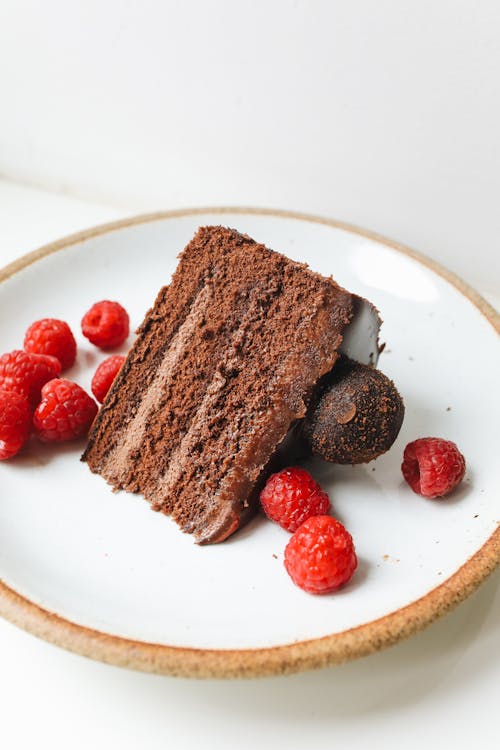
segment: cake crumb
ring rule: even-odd
[[[33,454],[25,453],[24,458],[26,462],[30,465],[34,466],[41,467],[45,466],[49,461],[43,459],[39,456]]]
[[[384,561],[389,561],[392,563],[398,563],[400,562],[400,558],[394,558],[389,555],[390,554],[386,554],[382,556]]]
[[[449,407],[446,407],[446,411],[448,412],[451,411],[451,406],[447,406]]]
[[[278,559],[278,556],[274,553],[272,553],[272,557],[275,559]]]

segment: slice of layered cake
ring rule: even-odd
[[[219,542],[236,530],[251,513],[272,457],[294,421],[303,417],[316,381],[334,366],[345,330],[354,315],[357,299],[330,280],[228,228],[202,227],[184,250],[170,285],[162,288],[139,330],[137,338],[95,422],[83,460],[115,488],[143,493],[154,509],[170,514],[184,531],[191,533],[199,543]]]

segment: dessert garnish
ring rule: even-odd
[[[325,515],[311,517],[303,523],[291,537],[285,549],[284,558],[285,568],[295,584],[307,592],[314,594],[325,594],[336,590],[349,581],[357,566],[357,559],[352,537],[343,525],[333,517]]]
[[[82,333],[89,341],[98,347],[105,350],[111,349],[121,345],[125,341],[129,334],[129,317],[127,311],[120,303],[112,301],[105,300],[96,303],[90,308],[84,316],[81,322]]]
[[[99,403],[103,403],[108,392],[114,380],[125,360],[125,357],[121,355],[112,355],[99,364],[94,374],[91,385],[91,389],[93,394]]]
[[[303,424],[303,435],[314,454],[327,461],[340,464],[356,464],[369,462],[390,449],[399,433],[404,418],[404,404],[393,382],[379,370],[342,357],[331,372],[324,377],[317,387]]]
[[[434,437],[424,437],[409,443],[404,450],[403,462],[401,467],[403,476],[414,492],[428,498],[438,498],[450,494],[461,482],[465,473],[465,459],[454,442]]]
[[[65,321],[51,318],[46,318],[37,321],[30,326],[25,334],[24,343],[24,350],[30,353],[50,355],[56,357],[61,364],[62,372],[68,369],[74,364],[77,349],[76,342],[71,329]]]
[[[38,437],[44,442],[59,442],[71,440],[87,434],[98,410],[96,403],[77,383],[64,379],[53,379],[43,386],[41,394],[41,400],[33,415],[33,426]]]
[[[46,442],[61,442],[85,436],[98,411],[97,405],[81,386],[70,380],[60,378],[61,373],[75,362],[77,350],[76,341],[68,324],[61,319],[45,318],[35,322],[28,328],[24,340],[25,350],[15,350],[0,356],[0,460],[11,458],[17,454],[26,443],[32,430],[37,437]],[[106,312],[103,317],[106,323],[101,329],[101,341],[111,341],[111,334],[122,343],[125,329],[128,335],[128,315],[124,308],[116,303],[104,303]],[[94,377],[93,385],[103,400],[124,359],[121,355],[109,358],[98,367]],[[111,322],[107,312],[112,304]],[[102,303],[97,303],[97,307],[102,311]],[[113,324],[119,319],[119,327]]]
[[[293,532],[308,518],[314,515],[327,515],[331,508],[329,497],[314,479],[309,472],[302,468],[294,466],[285,468],[269,477],[260,495],[260,503],[266,515],[286,530]]]
[[[22,350],[15,350],[0,356],[0,390],[9,391],[16,391],[28,399],[31,409],[34,410],[40,401],[42,388],[45,383],[61,374],[61,365],[58,359],[49,355],[27,353]]]
[[[10,459],[19,452],[26,442],[29,436],[31,425],[31,414],[27,397],[15,391],[6,391],[0,390],[0,460]]]

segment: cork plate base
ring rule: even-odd
[[[160,286],[167,282],[176,264],[176,256],[200,224],[221,223],[236,228],[324,274],[332,274],[342,285],[374,301],[385,319],[381,338],[388,343],[378,366],[396,381],[406,402],[406,419],[393,450],[369,465],[352,468],[312,462],[309,467],[331,496],[334,513],[353,533],[360,562],[353,580],[334,596],[312,597],[294,587],[281,564],[288,533],[259,517],[223,545],[199,548],[167,518],[151,512],[141,497],[113,492],[78,460],[82,444],[53,448],[32,441],[20,456],[0,466],[0,614],[39,637],[89,657],[117,665],[158,673],[196,677],[247,677],[292,672],[319,667],[366,655],[415,633],[464,599],[496,566],[500,558],[498,436],[499,395],[496,375],[500,370],[499,317],[473,290],[446,270],[413,251],[362,230],[320,218],[281,212],[235,208],[187,210],[143,216],[92,229],[37,250],[0,272],[0,350],[20,348],[25,328],[38,317],[59,317],[68,321],[76,333],[80,351],[76,365],[67,375],[88,388],[93,371],[104,356],[83,340],[78,327],[83,313],[97,299],[119,299],[130,310],[133,326],[138,325]],[[446,501],[428,501],[414,495],[402,480],[399,467],[405,443],[426,433],[456,440],[468,460],[468,472],[460,489]]]

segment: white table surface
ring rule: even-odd
[[[496,572],[459,608],[418,635],[383,652],[346,665],[300,675],[238,682],[194,681],[136,673],[104,665],[64,651],[35,638],[0,619],[0,747],[10,748],[39,747],[55,749],[106,748],[222,748],[303,748],[344,747],[354,750],[375,746],[385,748],[455,747],[497,748],[500,671],[499,625],[500,621],[500,571]],[[0,266],[47,242],[74,231],[123,216],[122,210],[28,188],[0,179]],[[489,294],[490,301],[497,304],[500,298]]]

